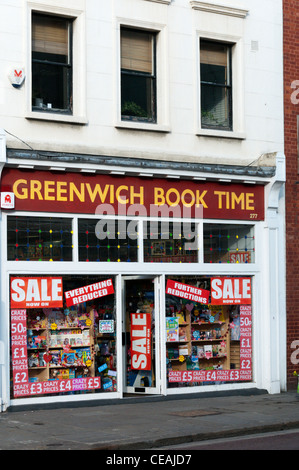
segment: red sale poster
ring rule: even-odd
[[[166,294],[172,295],[192,301],[204,304],[208,304],[209,300],[209,296],[210,292],[209,291],[192,286],[181,283],[176,281],[168,280],[166,287]]]
[[[251,306],[245,306],[243,304],[240,308],[240,368],[245,371],[251,374],[252,364],[252,323]]]
[[[135,370],[151,370],[151,314],[147,313],[132,313],[131,316],[131,368]]]
[[[41,395],[53,393],[55,394],[59,393],[72,392],[83,390],[92,390],[101,388],[101,382],[100,377],[89,377],[85,378],[81,378],[62,380],[57,380],[40,382],[28,383],[22,383],[19,387],[14,386],[14,397],[30,396]]]
[[[28,382],[28,371],[27,348],[27,332],[26,323],[27,319],[26,310],[11,310],[11,349],[12,357],[13,379],[14,389],[17,390],[22,387],[22,385]]]
[[[63,306],[62,285],[62,278],[38,277],[15,277],[11,279],[11,295],[10,299],[11,303],[11,308],[59,308]]]
[[[107,280],[103,281],[82,287],[65,292],[66,305],[69,307],[74,305],[79,304],[92,300],[105,296],[109,295],[114,293],[112,278]]]

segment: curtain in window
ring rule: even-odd
[[[230,60],[230,46],[224,44],[205,41],[201,41],[200,57],[201,65],[201,109],[202,125],[205,127],[231,128],[232,115],[231,102],[231,83]]]
[[[132,31],[128,30],[122,30],[121,37],[121,68],[123,69],[152,74],[152,65],[153,61],[152,58],[153,54],[152,47],[152,35],[145,32]]]
[[[35,15],[32,27],[32,51],[35,52],[59,55],[68,56],[69,51],[68,45],[69,41],[68,36],[68,22],[53,17],[45,16],[39,16]]]

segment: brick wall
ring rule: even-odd
[[[284,22],[284,91],[285,139],[286,173],[287,178],[286,185],[286,268],[287,320],[287,384],[289,389],[295,386],[296,380],[293,376],[293,372],[297,367],[291,361],[291,354],[296,350],[290,347],[294,341],[299,341],[299,180],[297,156],[297,115],[299,115],[299,104],[292,103],[291,97],[295,98],[299,101],[299,87],[297,84],[298,94],[293,92],[297,91],[291,88],[291,84],[297,79],[299,84],[299,6],[297,0],[283,0]],[[296,371],[299,373],[299,363]],[[295,349],[299,349],[298,345]],[[299,360],[299,352],[297,357]]]

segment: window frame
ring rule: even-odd
[[[40,120],[52,122],[59,122],[82,125],[86,125],[88,122],[86,108],[87,104],[86,95],[86,66],[85,27],[86,29],[85,18],[86,14],[83,0],[79,0],[76,8],[70,8],[68,0],[54,0],[52,6],[42,4],[36,0],[32,0],[28,2],[27,13],[27,30],[26,34],[27,56],[26,67],[27,73],[26,100],[26,104],[24,112],[24,117],[29,120]],[[73,97],[72,103],[73,113],[69,114],[58,112],[45,112],[32,110],[32,15],[33,13],[63,17],[72,20],[73,31],[72,38],[73,64],[73,81],[72,85]]]
[[[2,245],[2,255],[5,262],[14,264],[37,265],[35,264],[48,266],[50,262],[55,265],[64,266],[68,265],[73,266],[76,262],[81,266],[93,264],[102,266],[104,271],[111,269],[111,266],[116,265],[122,271],[126,272],[132,263],[140,267],[141,271],[154,269],[158,266],[169,273],[176,272],[178,264],[188,265],[189,273],[196,272],[200,268],[210,270],[217,265],[219,269],[227,269],[227,265],[229,264],[229,270],[233,273],[255,271],[259,269],[260,259],[260,245],[259,240],[261,236],[260,232],[261,222],[250,222],[247,220],[229,220],[207,219],[203,222],[195,219],[171,217],[149,217],[139,216],[132,218],[132,216],[79,214],[31,212],[21,211],[17,211],[13,214],[5,214],[5,238]],[[72,260],[64,261],[46,261],[22,260],[17,261],[8,259],[8,217],[12,216],[47,219],[52,218],[57,219],[59,214],[59,218],[68,219],[72,220]],[[79,220],[88,219],[98,221],[102,220],[119,222],[122,221],[133,222],[137,224],[137,260],[132,262],[120,261],[80,260],[79,227]],[[144,223],[151,223],[151,221],[154,225],[160,222],[167,224],[177,223],[181,224],[186,223],[195,225],[195,239],[196,247],[192,248],[197,257],[197,261],[189,262],[165,262],[145,260],[145,249],[146,243],[144,229]],[[226,226],[252,226],[254,231],[255,245],[255,252],[254,261],[249,263],[224,263],[204,261],[204,223],[209,225],[214,224]]]
[[[146,21],[127,19],[120,17],[116,19],[115,35],[116,53],[115,62],[116,76],[114,92],[115,101],[114,112],[114,128],[119,129],[149,131],[161,133],[167,133],[171,132],[170,119],[169,78],[168,32],[166,24],[150,21]],[[137,30],[143,30],[156,34],[156,52],[155,56],[157,73],[156,78],[156,122],[125,120],[121,120],[121,28],[131,28]]]
[[[121,113],[121,121],[132,121],[150,123],[157,123],[157,60],[156,56],[157,52],[157,33],[152,31],[138,28],[125,26],[121,26],[120,35],[120,41],[122,41],[122,31],[130,31],[138,33],[143,33],[147,34],[151,36],[152,58],[152,70],[151,74],[135,70],[130,71],[121,67],[120,64],[120,73],[121,77],[120,81],[121,89],[121,108],[122,106],[122,93],[123,95],[122,79],[124,76],[131,77],[143,77],[150,80],[150,94],[151,104],[150,108],[151,113],[151,117],[148,118],[144,117],[132,116]],[[121,43],[120,46],[121,49]]]
[[[202,119],[203,107],[202,98],[200,104],[200,109],[201,129],[213,129],[223,131],[233,131],[233,121],[234,117],[233,106],[233,84],[232,61],[232,52],[233,44],[227,43],[223,41],[217,41],[209,39],[200,38],[199,42],[200,54],[200,69],[202,64],[201,60],[202,54],[202,44],[217,44],[222,45],[226,47],[227,65],[226,63],[227,71],[227,76],[226,83],[221,83],[206,82],[200,76],[201,98],[202,96],[202,90],[203,86],[208,85],[208,86],[224,90],[228,93],[226,101],[225,99],[228,110],[228,125],[226,126],[217,125],[209,124],[204,124]]]
[[[197,96],[197,118],[195,134],[198,136],[225,138],[239,140],[246,140],[245,126],[244,99],[245,94],[244,86],[245,82],[244,59],[244,41],[242,35],[237,35],[227,34],[223,32],[216,33],[208,32],[204,33],[197,29],[196,42],[196,49],[197,73],[197,86],[196,90]],[[200,43],[201,39],[208,41],[224,43],[231,45],[231,60],[232,82],[232,130],[228,130],[212,128],[203,128],[201,124],[201,84],[200,61]]]

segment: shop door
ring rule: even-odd
[[[158,366],[157,360],[159,353],[159,341],[158,343],[159,332],[160,278],[152,276],[135,276],[129,277],[127,276],[123,278],[123,302],[124,306],[123,311],[123,359],[124,381],[124,394],[160,394],[160,369]]]

